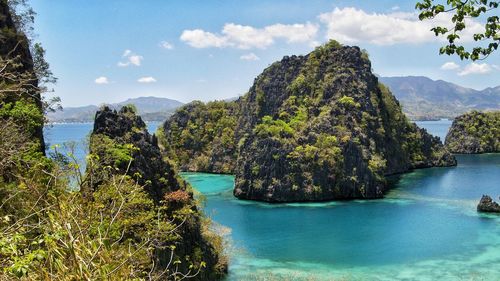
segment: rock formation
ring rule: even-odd
[[[272,202],[315,201],[361,198],[381,198],[386,190],[385,175],[401,173],[417,168],[456,165],[456,160],[443,146],[438,138],[432,136],[409,121],[402,112],[398,102],[385,86],[379,83],[377,77],[371,73],[371,64],[366,54],[357,47],[342,46],[334,40],[307,55],[286,57],[270,66],[257,78],[247,94],[234,102],[234,112],[237,122],[234,128],[230,124],[222,127],[235,132],[232,143],[237,146],[235,155],[229,155],[229,159],[236,160],[235,172],[236,176],[234,195],[239,198]],[[197,139],[212,138],[214,130],[210,128],[200,130],[207,124],[206,119],[195,119],[199,122],[184,123],[171,120],[192,119],[192,112],[201,105],[195,104],[182,110],[165,123],[163,134],[167,145],[178,136],[192,132],[194,128],[203,132]],[[208,152],[208,158],[212,157],[209,150],[196,146],[198,142],[193,142],[189,147],[196,151]],[[187,142],[181,142],[181,148]]]
[[[454,120],[450,129],[446,137],[445,144],[452,153],[457,153],[472,154],[483,153],[500,152],[500,111],[490,112],[483,112],[473,111],[466,114],[459,116]]]
[[[498,203],[494,202],[492,198],[491,197],[487,195],[483,195],[477,207],[477,211],[480,212],[499,213],[500,213],[500,206]]]
[[[0,123],[8,122],[8,119],[18,126],[23,127],[31,141],[37,141],[37,148],[43,155],[45,152],[45,145],[43,137],[43,113],[42,102],[38,85],[38,80],[35,74],[33,58],[30,49],[29,40],[13,19],[13,14],[9,7],[6,0],[0,0],[0,68],[1,72],[0,81],[0,87],[2,90],[0,93]],[[14,117],[15,114],[9,114],[11,110],[22,113]]]
[[[177,220],[176,210],[189,211],[188,219],[184,222],[177,222],[179,226],[178,234],[179,238],[176,244],[176,256],[182,260],[190,258],[205,262],[206,266],[193,280],[217,280],[223,275],[227,265],[220,260],[220,255],[206,238],[202,225],[203,216],[200,212],[193,197],[192,188],[183,180],[179,176],[170,163],[162,158],[156,137],[148,133],[146,125],[139,116],[137,116],[132,106],[125,106],[118,112],[108,107],[104,107],[96,113],[94,127],[90,141],[90,154],[95,162],[87,167],[87,173],[90,177],[88,186],[82,192],[92,192],[98,189],[100,184],[108,179],[111,174],[128,175],[144,188],[157,205],[162,205],[172,217],[173,223]],[[166,265],[170,257],[169,251],[157,250],[160,264]],[[180,265],[185,273],[189,270],[185,262]]]

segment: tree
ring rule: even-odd
[[[29,4],[27,0],[6,0],[10,10],[10,14],[14,23],[17,32],[24,34],[28,42],[31,56],[32,56],[33,66],[32,73],[23,73],[22,77],[15,79],[25,83],[13,83],[19,87],[25,87],[29,83],[32,88],[36,88],[36,92],[41,96],[40,98],[45,112],[51,112],[62,109],[59,97],[48,98],[43,94],[54,91],[50,86],[56,83],[57,79],[52,72],[49,64],[45,58],[45,50],[39,42],[35,42],[36,34],[33,27],[36,13]],[[0,69],[5,73],[0,73],[5,75],[6,69],[1,68],[1,66],[8,65],[20,64],[19,58],[10,58],[6,57],[0,62]],[[33,75],[32,78],[27,76]],[[13,92],[11,88],[9,92]]]
[[[416,9],[420,11],[419,18],[421,20],[431,19],[442,13],[452,13],[451,22],[451,27],[437,26],[431,29],[438,36],[443,36],[448,40],[448,44],[440,48],[440,54],[457,55],[462,59],[469,59],[473,61],[485,59],[498,48],[500,41],[500,22],[498,14],[494,13],[500,4],[500,1],[482,0],[447,0],[445,4],[439,4],[432,0],[425,0],[416,3]],[[466,19],[477,18],[483,18],[487,17],[484,26],[484,32],[474,34],[472,39],[476,42],[475,46],[471,48],[465,47],[457,41],[461,38],[459,33],[467,28]]]

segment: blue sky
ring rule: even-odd
[[[357,45],[369,51],[374,73],[385,76],[424,75],[434,79],[441,79],[478,89],[500,85],[500,56],[498,52],[486,60],[472,64],[454,57],[440,56],[437,51],[441,43],[429,31],[430,22],[417,22],[414,7],[416,1],[336,1],[314,0],[233,1],[225,0],[210,1],[110,0],[30,0],[38,15],[35,24],[38,39],[47,50],[47,59],[59,80],[55,88],[55,95],[61,97],[63,106],[76,106],[122,101],[128,98],[143,96],[166,97],[182,101],[223,99],[245,94],[256,76],[267,66],[286,55],[305,54],[331,38],[348,45]],[[480,27],[478,23],[470,22],[471,32]]]

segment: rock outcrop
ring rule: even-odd
[[[221,260],[221,256],[207,239],[206,235],[207,229],[203,229],[202,225],[203,215],[199,210],[193,197],[192,189],[178,174],[171,164],[162,157],[155,134],[151,136],[146,128],[146,124],[136,114],[132,106],[124,106],[120,111],[112,110],[108,107],[104,107],[96,113],[94,128],[90,140],[90,152],[92,164],[87,166],[87,174],[90,178],[88,186],[83,190],[84,193],[93,192],[98,189],[100,184],[110,178],[111,174],[126,175],[133,179],[144,188],[157,205],[161,205],[172,218],[168,219],[177,224],[179,238],[175,245],[177,259],[185,261],[179,265],[180,272],[186,272],[190,270],[188,261],[204,262],[205,266],[193,280],[217,280],[222,277],[228,266]],[[165,266],[169,263],[170,251],[158,249],[157,254],[161,265]],[[178,218],[177,209],[183,214],[188,213],[186,221],[175,222]]]
[[[483,112],[473,111],[455,118],[449,131],[446,137],[445,144],[449,150],[453,153],[473,154],[484,153],[500,152],[500,111],[490,112]]]
[[[493,200],[490,196],[486,195],[483,195],[477,207],[477,211],[479,212],[496,213],[500,213],[500,205],[494,201]]]
[[[35,73],[33,59],[30,49],[29,40],[13,19],[13,11],[11,11],[6,0],[0,0],[0,67],[1,71],[0,82],[0,88],[2,88],[0,95],[0,122],[3,123],[10,121],[21,127],[29,136],[30,141],[36,141],[37,150],[44,154],[45,152],[45,145],[43,135],[43,108],[38,85],[38,80]],[[9,114],[13,110],[22,114]]]
[[[377,77],[371,73],[371,64],[366,54],[357,47],[342,46],[334,40],[305,56],[288,56],[270,66],[257,78],[247,94],[234,102],[237,123],[234,129],[229,125],[225,127],[235,132],[232,143],[237,144],[236,153],[228,158],[236,160],[234,194],[237,198],[273,202],[315,201],[362,198],[381,198],[386,190],[385,176],[420,168],[456,165],[456,160],[443,146],[438,138],[432,136],[409,121],[402,112],[398,102],[385,86],[379,83]],[[164,124],[164,133],[167,145],[172,139],[172,123],[176,126],[174,131],[191,132],[193,128],[204,128],[206,121],[189,123],[171,122],[185,116],[190,116],[193,109],[186,107]],[[207,129],[200,139],[213,137],[213,130]]]

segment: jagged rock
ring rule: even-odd
[[[310,201],[362,198],[381,198],[386,190],[385,176],[420,168],[456,165],[456,160],[444,147],[438,138],[432,136],[409,121],[402,112],[399,103],[384,85],[379,83],[377,77],[371,73],[371,64],[366,54],[357,47],[342,46],[334,40],[305,56],[287,56],[267,68],[255,80],[248,93],[230,104],[235,110],[231,111],[237,120],[235,127],[214,122],[207,122],[205,118],[195,118],[204,104],[193,104],[182,109],[166,122],[163,139],[167,146],[186,147],[195,153],[201,151],[211,159],[213,150],[204,145],[197,146],[199,142],[187,142],[182,139],[194,131],[199,132],[195,139],[212,139],[214,134],[213,126],[234,131],[234,139],[229,142],[237,147],[236,152],[228,158],[237,163],[234,169],[236,176],[234,194],[237,198],[275,202]],[[190,158],[180,166],[191,166]],[[182,123],[177,120],[191,120]]]
[[[97,156],[98,164],[88,165],[88,175],[92,177],[87,188],[83,192],[91,192],[99,187],[101,183],[107,179],[108,172],[120,175],[127,174],[144,187],[156,204],[164,204],[169,213],[187,206],[191,210],[189,220],[184,223],[179,222],[178,233],[180,240],[176,245],[176,255],[180,257],[202,257],[207,266],[193,280],[216,280],[222,277],[227,265],[219,262],[220,256],[202,233],[202,217],[193,198],[192,188],[181,178],[170,162],[164,160],[160,152],[157,139],[154,135],[150,135],[143,120],[137,115],[132,107],[124,106],[118,112],[105,106],[96,113],[94,128],[90,138],[90,155]],[[170,259],[170,251],[158,249],[156,253],[159,259],[160,266],[167,266]],[[182,263],[178,268],[183,272],[187,272],[189,264]],[[174,217],[170,220],[175,221]],[[108,165],[111,169],[107,169]]]
[[[334,199],[375,198],[382,197],[387,188],[384,176],[420,168],[457,165],[454,157],[445,150],[438,138],[434,137],[407,120],[398,102],[371,72],[371,65],[366,55],[357,47],[341,46],[335,42],[331,42],[307,55],[287,57],[269,67],[258,77],[249,92],[241,101],[240,129],[247,135],[240,148],[234,194],[237,198],[276,202],[330,200]]]
[[[487,195],[483,195],[477,207],[477,211],[479,212],[483,212],[500,213],[500,206],[498,203],[494,202],[492,198],[491,197]]]
[[[500,111],[492,112],[483,112],[473,111],[455,118],[449,131],[446,137],[445,144],[451,152],[456,153],[472,154],[485,153],[500,152]]]
[[[155,137],[149,134],[146,128],[146,124],[129,107],[122,107],[119,112],[108,107],[105,107],[96,113],[93,131],[93,137],[90,152],[100,154],[103,167],[107,165],[117,167],[123,173],[127,172],[130,175],[139,174],[138,182],[143,185],[152,198],[157,202],[163,199],[166,192],[170,192],[186,188],[186,183],[180,179],[170,163],[163,160],[159,149],[157,145],[154,141]],[[132,144],[134,148],[131,161],[123,161],[117,164],[116,159],[108,158],[104,155],[104,151],[93,151],[92,148],[99,147],[99,142],[103,142],[102,135],[120,144]],[[94,187],[99,185],[102,178],[91,179]],[[103,176],[98,173],[97,177]]]

